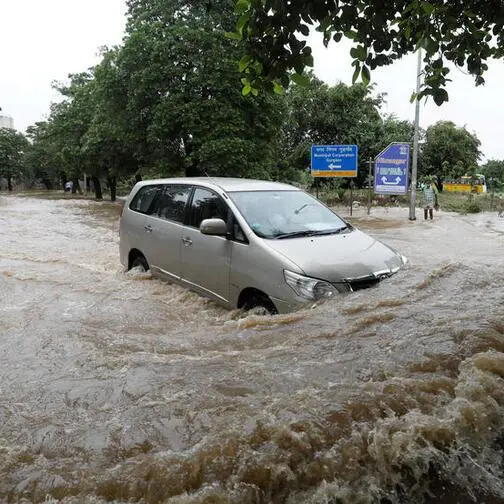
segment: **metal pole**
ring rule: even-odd
[[[371,158],[370,158],[368,162],[369,164],[368,185],[368,200],[367,211],[367,215],[370,215],[370,210],[371,206],[372,194],[371,196],[372,191],[371,187],[372,173],[372,164],[373,162]]]
[[[350,216],[354,215],[353,214],[352,211],[353,213],[353,179],[350,183]]]
[[[410,201],[409,220],[416,220],[415,212],[416,200],[417,173],[418,153],[419,131],[419,112],[420,102],[418,96],[420,92],[421,82],[422,50],[421,47],[418,50],[417,75],[416,90],[417,96],[416,98],[415,109],[414,137],[413,146],[412,173],[411,182]]]

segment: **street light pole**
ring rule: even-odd
[[[421,81],[422,50],[420,47],[418,50],[417,75],[416,90],[415,113],[414,133],[413,148],[412,169],[409,216],[409,220],[416,220],[415,212],[416,198],[417,175],[418,157],[419,129],[419,113],[420,101],[417,95],[420,93]]]

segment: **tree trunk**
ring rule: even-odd
[[[107,178],[107,179],[110,190],[110,195],[111,201],[115,202],[116,200],[116,178],[115,176],[111,176]]]
[[[98,178],[94,176],[93,175],[92,179],[94,187],[95,194],[95,198],[98,200],[102,200],[103,198],[103,196],[100,182]]]
[[[81,189],[78,177],[76,177],[72,179],[73,184],[72,189],[72,194],[76,194],[77,192],[80,194],[82,194],[82,189]]]
[[[13,191],[12,180],[12,179],[9,175],[7,178],[8,188],[8,189],[11,193]]]

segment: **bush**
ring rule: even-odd
[[[464,206],[464,213],[478,213],[482,211],[482,207],[479,201],[473,198],[468,200]]]

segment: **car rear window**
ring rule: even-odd
[[[134,211],[146,214],[148,213],[152,203],[154,199],[160,191],[162,186],[158,185],[149,185],[141,188],[133,198],[129,206],[130,209]]]
[[[182,185],[165,185],[163,191],[156,200],[150,210],[151,214],[167,220],[174,221],[180,223],[184,222],[186,206],[192,190],[192,186]]]

